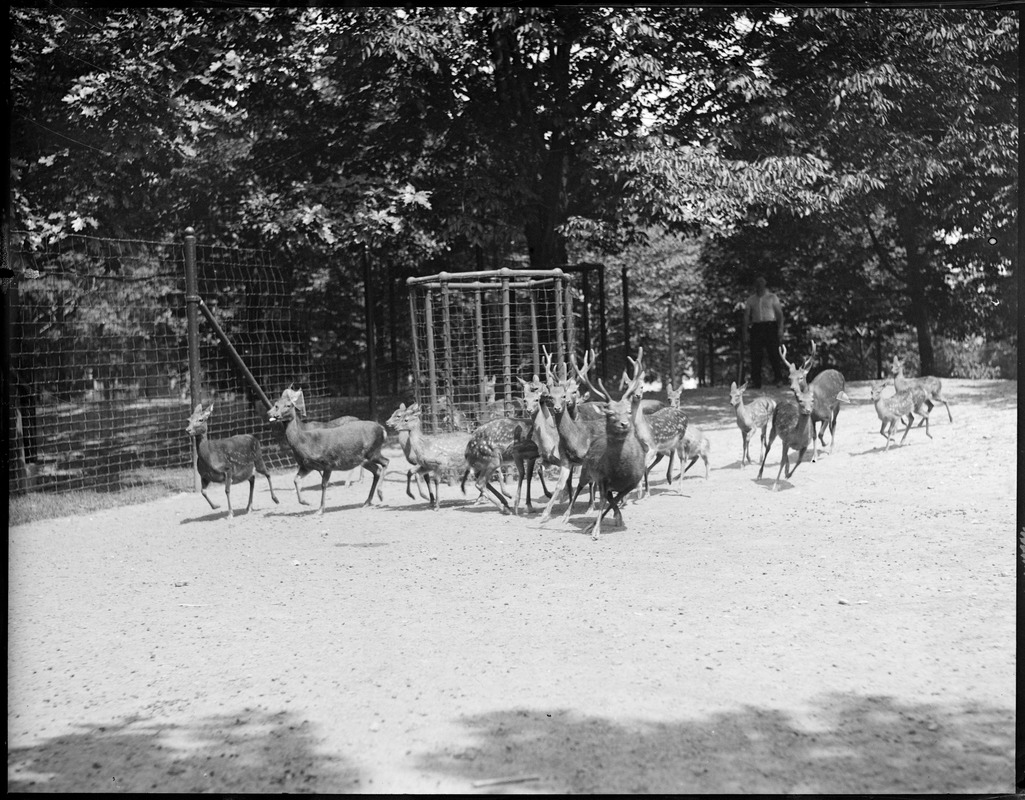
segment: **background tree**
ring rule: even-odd
[[[981,328],[1000,299],[1002,277],[1009,274],[1015,239],[1017,16],[1009,12],[950,9],[877,9],[864,11],[814,9],[801,12],[771,41],[757,81],[741,87],[753,100],[743,126],[733,127],[733,152],[743,159],[766,153],[816,152],[833,172],[859,177],[857,189],[828,209],[811,209],[816,218],[797,225],[786,215],[769,218],[767,227],[747,227],[730,241],[729,250],[751,252],[753,236],[778,266],[801,261],[800,251],[818,248],[826,269],[799,268],[801,290],[818,301],[802,303],[814,323],[840,322],[848,327],[888,318],[868,313],[873,301],[885,312],[888,296],[893,300],[892,317],[916,330],[922,371],[935,372],[934,332],[956,335]],[[836,232],[832,241],[822,241],[823,228]],[[853,269],[863,273],[855,280],[843,277]]]

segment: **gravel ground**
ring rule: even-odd
[[[599,543],[582,533],[587,515],[539,526],[536,515],[504,516],[444,485],[439,512],[404,496],[403,456],[395,450],[382,506],[361,508],[370,482],[329,486],[327,513],[317,516],[318,482],[306,479],[312,510],[297,504],[288,471],[273,476],[282,504],[272,505],[265,483],[257,482],[256,509],[229,522],[195,494],[9,529],[8,693],[8,787],[10,791],[345,792],[1005,793],[1013,791],[1016,444],[1017,399],[1014,381],[944,381],[954,423],[937,407],[930,441],[916,428],[905,445],[885,451],[866,382],[848,385],[855,404],[840,413],[835,451],[800,467],[778,492],[769,491],[780,458],[778,441],[768,457],[765,480],[755,481],[757,465],[740,468],[740,439],[724,389],[685,391],[683,405],[712,441],[712,471],[705,481],[699,465],[668,487],[662,464],[653,471],[653,496],[624,507],[625,527],[607,525]]]

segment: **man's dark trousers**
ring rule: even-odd
[[[762,381],[762,355],[763,349],[768,352],[770,364],[773,370],[775,383],[780,383],[783,379],[784,366],[779,351],[778,323],[774,321],[768,322],[753,323],[750,328],[750,349],[752,373],[751,378],[753,388],[760,388]]]

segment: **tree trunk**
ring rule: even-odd
[[[909,312],[909,320],[916,328],[919,348],[920,368],[920,375],[930,375],[935,373],[935,358],[931,328],[931,316],[927,294],[927,279],[928,261],[922,245],[923,228],[920,224],[920,214],[911,206],[905,206],[896,215],[900,239],[906,253],[906,280],[910,305]]]

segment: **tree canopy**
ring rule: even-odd
[[[643,245],[664,235],[696,237],[702,266],[680,309],[692,320],[717,326],[754,271],[786,284],[795,313],[810,325],[906,324],[916,330],[924,369],[932,364],[932,332],[957,335],[994,326],[1015,251],[1018,13],[998,10],[561,7],[404,8],[50,8],[11,8],[11,223],[40,237],[79,231],[125,237],[167,238],[193,225],[207,242],[279,247],[292,255],[311,288],[335,283],[339,256],[358,243],[405,265],[522,248],[534,267],[552,267],[586,251],[602,258],[637,252],[635,284],[659,286],[666,261],[655,255],[646,271]]]

